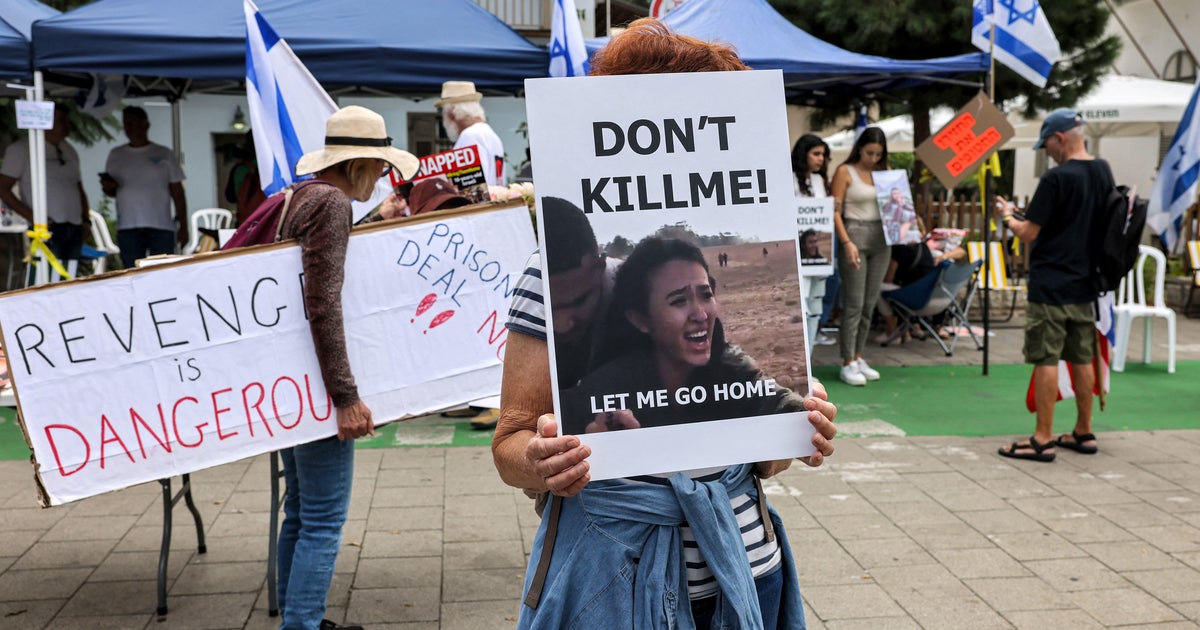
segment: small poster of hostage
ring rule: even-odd
[[[781,74],[777,71],[532,79],[526,82],[531,151],[537,158],[538,214],[555,407],[561,433],[577,435],[592,447],[591,477],[601,479],[801,456],[811,453],[812,428],[801,408],[809,389],[797,238],[797,225]]]
[[[472,145],[420,157],[421,168],[409,183],[401,180],[395,170],[390,171],[393,186],[398,187],[415,184],[423,180],[435,177],[443,177],[452,182],[460,194],[468,198],[474,203],[489,201],[490,197],[479,152],[476,145]]]

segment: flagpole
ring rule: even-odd
[[[990,251],[992,214],[989,210],[990,205],[986,198],[987,182],[991,169],[987,168],[984,173],[984,177],[980,180],[984,184],[980,189],[980,201],[983,218],[984,240],[984,254],[983,311],[982,315],[983,331],[983,341],[982,376],[989,376],[990,345],[989,341],[990,319],[990,281],[992,261]],[[989,60],[988,83],[988,98],[995,103],[995,59],[994,55],[995,43],[995,25],[993,21],[989,21]]]

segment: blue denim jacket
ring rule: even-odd
[[[763,627],[754,582],[739,529],[730,505],[730,496],[755,492],[751,464],[730,467],[718,481],[697,482],[679,473],[670,478],[671,486],[607,481],[590,482],[578,496],[563,500],[556,538],[542,594],[536,609],[522,603],[517,629],[580,629],[695,630],[688,594],[680,524],[685,521],[691,526],[702,554],[721,589],[712,628],[750,629]],[[778,628],[803,629],[805,624],[793,557],[777,515],[770,511],[782,553],[783,590]],[[548,520],[544,518],[535,539],[524,588],[526,595],[543,549]]]

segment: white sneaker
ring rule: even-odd
[[[853,362],[842,367],[840,371],[840,380],[849,385],[854,386],[865,386],[867,380],[860,372],[857,362]]]
[[[823,332],[818,331],[814,338],[814,345],[822,346],[827,345],[833,345],[837,343],[837,340]]]
[[[860,374],[868,381],[876,381],[880,379],[880,374],[866,363],[864,359],[860,358],[852,363],[857,369]]]

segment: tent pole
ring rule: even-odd
[[[176,159],[182,168],[184,164],[181,137],[181,103],[179,98],[174,98],[170,100],[171,113],[172,135],[172,148]]]
[[[32,199],[30,200],[33,210],[33,226],[47,225],[44,129],[32,129],[30,141],[30,170]],[[49,266],[43,252],[39,250],[35,268],[34,285],[41,285],[49,282]],[[38,102],[44,99],[43,77],[41,71],[34,71],[34,85],[32,90],[27,90],[27,98]]]

